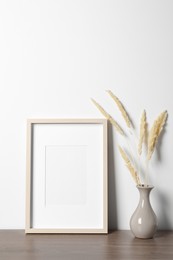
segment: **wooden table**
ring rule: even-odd
[[[0,260],[10,260],[8,259],[17,260],[51,260],[58,259],[62,260],[67,259],[72,260],[76,260],[80,259],[85,260],[104,260],[102,259],[133,260],[149,259],[166,260],[168,259],[173,260],[173,232],[167,231],[157,232],[157,233],[154,239],[144,240],[134,238],[130,231],[117,231],[111,232],[107,235],[51,235],[47,234],[39,235],[41,234],[30,235],[32,234],[25,235],[23,230],[0,230]]]

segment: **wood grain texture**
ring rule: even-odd
[[[82,235],[77,234],[73,235],[61,234],[47,234],[39,235],[41,234],[31,235],[32,234],[25,235],[24,230],[0,230],[0,260],[27,260],[31,259],[44,260],[50,259],[51,260],[57,259],[64,260],[68,259],[72,260],[76,260],[80,259],[85,260],[110,260],[114,259],[121,260],[141,260],[146,259],[169,260],[173,260],[173,231],[163,231],[157,233],[154,239],[144,240],[134,238],[130,231],[118,231],[112,232],[107,235],[87,235],[89,234]]]

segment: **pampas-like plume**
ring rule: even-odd
[[[110,121],[110,122],[121,135],[124,135],[124,133],[122,129],[118,124],[105,110],[93,99],[91,99],[94,104],[103,115],[104,115],[106,119]]]
[[[125,162],[126,166],[129,170],[136,184],[139,185],[140,183],[140,181],[137,173],[135,169],[131,163],[128,157],[122,148],[119,146],[119,150],[122,157]]]
[[[140,128],[140,134],[138,148],[138,152],[140,156],[142,152],[142,146],[145,140],[146,132],[146,124],[147,126],[146,121],[146,111],[144,110],[141,117]]]
[[[152,127],[149,133],[148,142],[148,149],[147,160],[150,160],[154,151],[159,137],[166,122],[166,120],[168,115],[167,111],[165,111],[161,113],[154,122]]]
[[[107,90],[108,93],[115,102],[117,105],[126,123],[129,128],[131,127],[131,122],[127,113],[123,105],[119,99],[111,92],[113,91]]]

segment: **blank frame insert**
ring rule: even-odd
[[[107,120],[103,119],[32,119],[28,120],[27,135],[27,169],[26,204],[26,233],[107,233]]]
[[[81,205],[86,203],[86,184],[87,162],[87,146],[83,145],[58,145],[54,146],[46,146],[45,149],[45,190],[45,206],[54,205]]]

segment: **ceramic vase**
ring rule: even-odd
[[[137,188],[139,191],[140,196],[139,203],[137,207],[130,220],[130,226],[131,230],[135,237],[143,239],[146,239],[153,238],[154,235],[157,229],[157,218],[151,206],[150,201],[150,193],[153,188],[153,186],[138,185]]]

